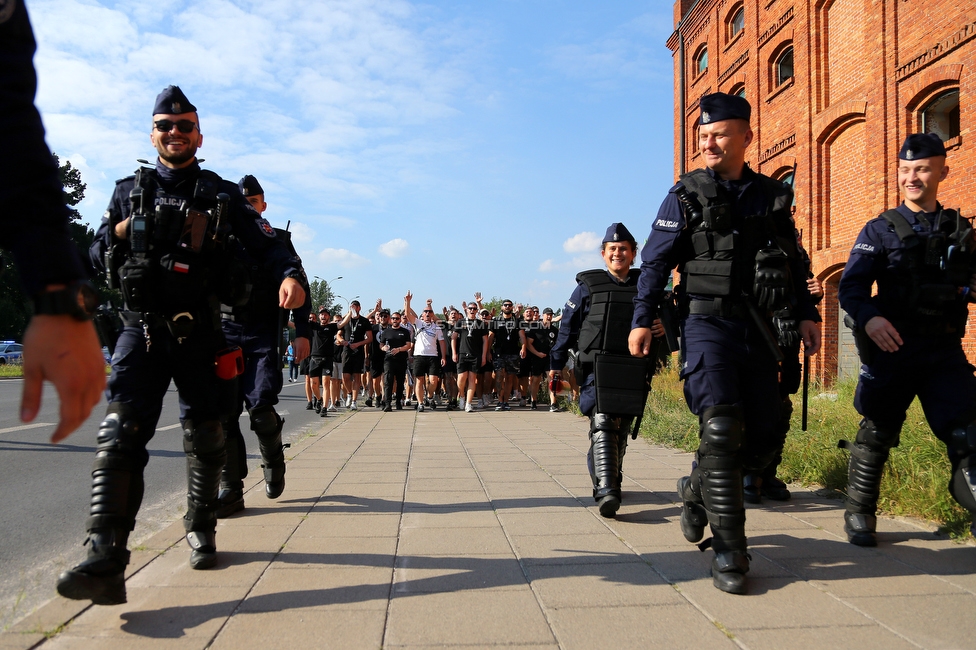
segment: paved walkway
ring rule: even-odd
[[[218,525],[219,566],[211,571],[192,571],[179,521],[133,553],[126,605],[100,608],[56,598],[0,637],[0,649],[11,648],[145,648],[421,648],[425,647],[628,648],[976,648],[976,547],[950,542],[910,522],[882,520],[880,548],[862,550],[843,538],[840,504],[799,489],[788,504],[749,508],[747,528],[753,558],[749,596],[731,596],[713,589],[708,572],[710,556],[683,542],[674,482],[690,468],[690,455],[636,441],[627,452],[624,504],[616,520],[601,519],[593,504],[585,466],[586,422],[573,415],[518,410],[508,413],[380,412],[365,410],[324,421],[315,434],[292,444],[285,494],[276,502],[265,499],[262,483],[250,482],[246,511]]]

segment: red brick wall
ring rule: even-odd
[[[827,295],[821,309],[825,322],[825,347],[816,364],[821,377],[828,380],[836,374],[838,353],[836,283],[856,235],[866,221],[900,202],[895,173],[897,152],[906,135],[919,130],[918,109],[946,89],[960,89],[960,136],[948,142],[950,174],[940,190],[940,199],[946,207],[960,207],[967,216],[976,213],[976,24],[973,0],[700,0],[677,0],[674,4],[675,31],[666,44],[674,52],[675,130],[680,129],[678,93],[685,92],[685,134],[675,132],[675,173],[680,165],[678,143],[684,137],[686,170],[701,166],[694,134],[700,96],[708,92],[730,91],[743,82],[752,108],[756,138],[748,154],[750,166],[774,177],[796,164],[796,220],[818,276],[827,283]],[[794,47],[794,79],[780,87],[775,87],[772,63],[785,46]],[[726,22],[740,4],[745,10],[745,31],[730,41]],[[709,66],[705,73],[697,76],[694,57],[702,44],[708,48]],[[976,321],[963,345],[972,360],[976,360]],[[684,38],[686,78],[682,88],[677,52]]]

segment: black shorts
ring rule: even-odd
[[[480,359],[475,357],[461,355],[457,363],[457,373],[459,374],[467,372],[478,373],[480,366]]]
[[[299,365],[299,371],[301,375],[309,375],[310,357],[307,357],[301,361]]]
[[[450,356],[445,362],[441,369],[444,375],[457,375],[457,365]]]
[[[307,374],[314,378],[319,378],[323,376],[330,377],[332,373],[332,368],[333,364],[331,359],[320,357],[310,358],[310,362]]]
[[[525,357],[520,359],[518,373],[518,378],[526,378],[530,376],[531,366],[531,359],[530,357],[534,358],[534,356],[527,352]]]
[[[414,377],[429,376],[441,376],[440,358],[436,356],[414,356],[413,373]]]
[[[342,370],[343,374],[360,374],[364,372],[365,362],[365,354],[361,349],[351,350],[347,348],[343,351]]]
[[[487,362],[482,366],[480,368],[479,373],[482,374],[492,373],[494,370],[494,362],[490,357]]]
[[[531,361],[530,376],[534,377],[543,375],[550,370],[550,359],[548,355],[541,358],[531,354],[530,363]]]

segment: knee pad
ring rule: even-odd
[[[225,439],[222,426],[218,420],[209,420],[197,423],[189,419],[184,421],[183,427],[184,431],[184,451],[189,456],[201,458],[222,455],[225,449]]]
[[[260,437],[272,436],[277,433],[280,425],[283,421],[276,412],[273,406],[267,405],[257,407],[249,411],[250,423],[250,428]]]
[[[897,429],[890,429],[886,427],[879,427],[871,420],[864,418],[860,423],[858,432],[856,436],[856,443],[867,447],[869,450],[879,452],[888,452],[892,447],[897,447],[900,441],[900,427]]]
[[[965,426],[954,429],[949,436],[948,443],[953,470],[949,485],[949,492],[957,502],[971,512],[976,513],[976,421]]]
[[[621,418],[602,413],[594,413],[590,418],[590,431],[591,435],[597,431],[616,432],[621,431]]]
[[[736,406],[724,406],[720,405],[706,409],[701,416],[701,438],[699,452],[699,457],[728,457],[735,456],[743,445],[743,427],[741,409]]]

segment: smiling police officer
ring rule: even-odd
[[[786,185],[752,171],[745,162],[745,153],[754,136],[750,126],[751,106],[741,97],[716,92],[700,99],[699,147],[707,168],[683,174],[663,202],[644,248],[629,350],[638,357],[650,353],[651,325],[674,267],[681,271],[682,340],[684,393],[690,410],[699,417],[701,441],[691,476],[680,479],[678,489],[683,506],[680,528],[688,541],[699,542],[708,523],[714,536],[708,541],[716,553],[711,566],[714,586],[723,591],[740,594],[746,591],[745,573],[749,570],[742,482],[743,469],[761,471],[776,455],[781,402],[778,385],[778,358],[783,358],[770,329],[771,313],[792,304],[807,356],[816,353],[820,344],[819,316],[805,283],[806,275],[791,214],[792,190]]]
[[[840,305],[852,319],[862,365],[853,403],[863,417],[854,442],[841,441],[840,446],[851,451],[844,526],[850,543],[863,546],[876,546],[876,509],[883,469],[891,448],[897,446],[908,406],[917,395],[933,433],[945,444],[952,469],[949,491],[957,502],[972,513],[976,510],[976,379],[960,343],[968,318],[968,307],[976,295],[973,231],[970,222],[937,202],[938,190],[949,173],[943,141],[933,133],[908,135],[899,153],[897,179],[904,201],[897,209],[889,210],[868,222],[859,234],[839,284]],[[877,295],[872,296],[872,286],[877,283]]]
[[[98,433],[87,540],[88,559],[59,576],[57,591],[65,597],[106,605],[126,602],[124,570],[129,558],[126,541],[134,526],[143,495],[143,472],[150,456],[145,449],[155,430],[170,380],[174,380],[185,411],[182,421],[188,475],[187,510],[184,521],[192,569],[212,568],[217,562],[215,534],[218,484],[226,456],[222,417],[242,363],[240,351],[227,349],[220,326],[219,303],[242,304],[247,292],[225,272],[228,261],[227,241],[233,235],[253,256],[269,266],[278,282],[278,305],[297,309],[304,301],[300,263],[240,193],[236,185],[200,168],[195,155],[203,140],[196,109],[177,86],[169,86],[156,98],[150,139],[159,154],[155,167],[141,167],[135,175],[119,181],[90,251],[92,263],[107,272],[110,283],[119,287],[124,298],[123,329],[116,345],[107,391],[108,409]]]

